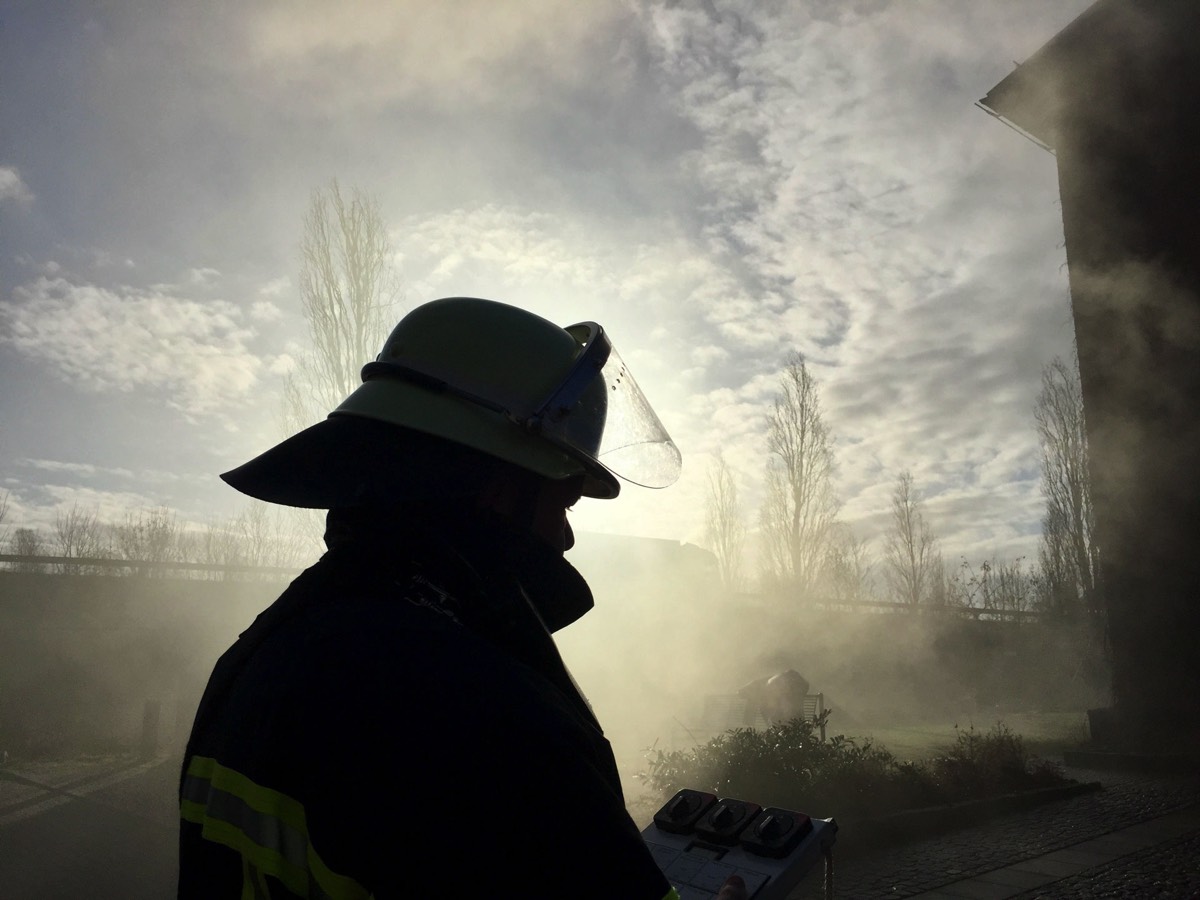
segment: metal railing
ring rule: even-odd
[[[212,576],[285,579],[296,576],[304,567],[284,567],[249,564],[207,563],[166,560],[148,560],[0,554],[0,565],[11,571],[38,574],[109,574],[124,577],[171,573],[180,573],[187,577]]]

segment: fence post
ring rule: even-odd
[[[158,736],[160,712],[160,702],[156,700],[146,700],[144,705],[141,740],[140,745],[140,759],[145,760],[151,759],[157,754],[158,746]]]

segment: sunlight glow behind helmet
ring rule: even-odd
[[[330,415],[358,415],[411,428],[468,446],[552,479],[585,474],[583,494],[599,498],[614,498],[620,491],[614,474],[637,485],[664,488],[679,478],[680,453],[600,326],[589,321],[564,329],[536,315],[505,304],[473,298],[447,298],[422,305],[403,318],[390,335],[378,359],[363,368],[364,383]]]

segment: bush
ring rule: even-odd
[[[656,751],[649,761],[646,782],[665,799],[684,787],[802,811],[818,816],[863,817],[993,795],[1064,781],[1056,768],[1030,759],[1020,738],[1000,722],[988,733],[957,729],[955,742],[930,762],[898,761],[889,750],[870,741],[838,735],[825,742],[819,738],[819,721],[795,719],[762,729],[735,729],[687,751]]]
[[[965,730],[957,728],[955,741],[944,754],[933,758],[927,764],[927,770],[944,794],[955,799],[971,799],[1057,783],[1063,780],[1060,770],[1051,763],[1033,759],[1025,748],[1022,738],[1002,723],[998,723],[989,732],[979,733],[973,726]]]

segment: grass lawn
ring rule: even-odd
[[[1001,721],[1022,738],[1025,748],[1034,756],[1046,757],[1060,754],[1063,750],[1076,747],[1088,739],[1086,712],[1018,713],[999,714],[992,718],[972,717],[942,724],[924,724],[910,727],[864,728],[861,737],[871,737],[873,742],[886,748],[900,760],[921,760],[935,756],[955,740],[955,725],[964,730],[973,725],[978,731],[986,731]],[[836,733],[836,728],[830,727],[831,733]]]

